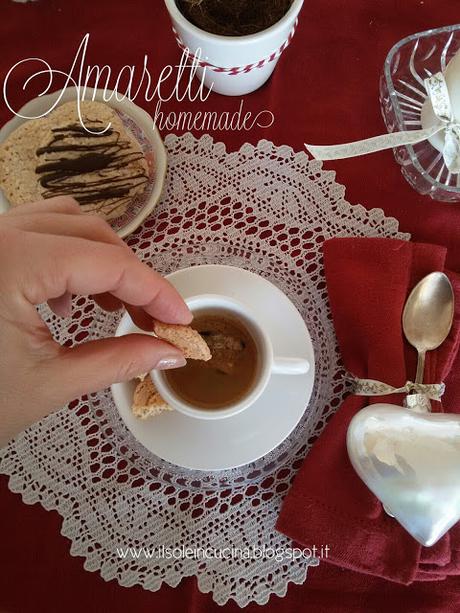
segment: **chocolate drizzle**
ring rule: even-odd
[[[134,163],[144,157],[142,152],[132,151],[130,141],[121,138],[120,133],[111,128],[102,133],[91,133],[79,124],[71,124],[52,129],[53,136],[50,142],[36,150],[36,156],[44,161],[36,166],[36,173],[40,175],[39,182],[44,189],[43,198],[50,198],[56,196],[71,195],[82,205],[89,204],[106,206],[108,201],[112,201],[116,208],[129,202],[133,191],[148,182],[148,177],[142,165]],[[85,122],[89,125],[101,124],[97,119]]]

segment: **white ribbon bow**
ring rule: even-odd
[[[352,378],[353,388],[353,394],[361,396],[380,396],[398,393],[412,393],[424,395],[431,400],[439,401],[444,393],[445,389],[445,383],[439,383],[431,384],[415,383],[409,380],[401,387],[395,387],[377,380],[368,379]]]
[[[425,88],[432,104],[433,110],[439,121],[431,127],[425,129],[395,132],[349,143],[326,146],[318,146],[305,144],[306,148],[313,157],[320,160],[331,160],[348,158],[363,155],[404,145],[411,145],[419,143],[443,131],[445,132],[445,140],[443,150],[444,161],[450,173],[460,173],[460,124],[456,122],[452,109],[446,81],[441,71],[424,80]]]

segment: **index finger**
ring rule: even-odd
[[[16,273],[15,281],[22,287],[23,293],[32,304],[39,304],[68,292],[72,294],[96,294],[108,292],[123,302],[143,308],[149,315],[164,322],[186,324],[190,323],[192,316],[183,299],[171,284],[148,266],[140,261],[133,253],[122,246],[98,242],[76,237],[65,237],[39,234],[31,232],[22,232],[16,239],[11,241],[13,250],[19,250],[18,255],[25,262],[19,280]]]

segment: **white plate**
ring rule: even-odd
[[[151,190],[147,199],[138,205],[134,203],[129,206],[127,211],[122,217],[109,221],[113,228],[123,239],[136,229],[154,209],[161,196],[167,169],[167,158],[166,151],[158,131],[154,125],[152,117],[146,112],[128,99],[117,100],[113,91],[107,89],[106,96],[113,94],[107,104],[122,114],[122,118],[129,118],[135,130],[131,129],[145,152],[147,148],[154,156],[154,165]],[[61,89],[50,94],[34,98],[22,107],[17,113],[26,117],[37,117],[47,112],[60,95]],[[0,129],[0,144],[17,128],[28,120],[21,117],[15,116]],[[86,88],[85,100],[92,100],[94,96],[95,101],[102,101],[103,90]],[[73,87],[64,92],[58,106],[68,101],[76,99],[76,91]],[[10,208],[10,204],[0,189],[0,213],[4,213]]]
[[[134,382],[115,384],[111,388],[115,403],[124,422],[137,440],[154,454],[167,461],[186,468],[204,470],[220,470],[232,468],[252,462],[268,453],[282,442],[296,426],[306,409],[312,393],[315,372],[313,346],[305,323],[294,305],[276,286],[259,276],[236,267],[216,265],[205,265],[180,270],[167,277],[184,298],[207,293],[226,295],[248,305],[258,316],[261,325],[265,327],[272,340],[275,354],[307,358],[311,364],[309,372],[303,375],[273,375],[263,395],[249,408],[237,415],[219,420],[202,420],[188,416],[176,411],[164,413],[149,420],[139,420],[132,415],[131,408],[134,386]],[[133,332],[141,332],[133,323],[128,314],[124,314],[117,331],[117,336]]]

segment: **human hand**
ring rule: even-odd
[[[0,217],[0,447],[26,427],[80,395],[105,388],[112,383],[130,379],[154,368],[162,369],[184,366],[185,360],[178,348],[147,335],[136,334],[87,342],[73,348],[62,347],[53,340],[48,328],[36,311],[36,306],[46,301],[57,315],[70,315],[71,294],[93,295],[97,303],[106,310],[117,310],[124,302],[136,322],[142,329],[151,330],[152,317],[168,323],[188,324],[193,317],[181,297],[167,281],[140,260],[101,218],[83,215],[77,202],[66,196],[15,208]]]

